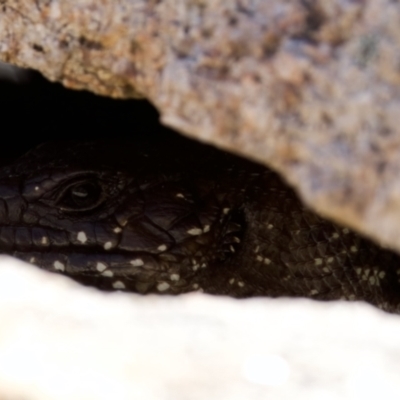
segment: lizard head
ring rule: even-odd
[[[243,192],[229,190],[229,179],[237,180],[230,155],[224,162],[216,161],[208,148],[202,153],[197,150],[191,155],[189,142],[182,148],[179,140],[177,146],[163,147],[162,143],[142,145],[117,142],[65,143],[48,143],[32,151],[12,165],[1,170],[0,177],[0,250],[37,265],[44,269],[65,274],[85,284],[108,290],[117,289],[142,292],[179,293],[202,289],[211,269],[226,262],[239,251],[244,227],[243,217],[238,207]]]

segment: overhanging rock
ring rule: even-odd
[[[189,135],[262,162],[279,171],[298,191],[305,202],[324,215],[346,224],[387,245],[400,250],[400,128],[398,122],[400,102],[400,3],[387,0],[337,0],[329,1],[279,0],[227,1],[219,0],[124,0],[117,2],[110,0],[55,0],[49,1],[3,0],[0,18],[0,59],[39,70],[50,79],[62,82],[67,87],[91,90],[100,94],[116,97],[145,96],[158,108],[165,123]]]

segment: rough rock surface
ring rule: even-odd
[[[0,59],[40,70],[49,78],[72,88],[83,88],[102,94],[117,97],[145,96],[157,106],[165,123],[185,133],[263,162],[279,171],[297,188],[303,199],[317,211],[359,230],[389,246],[400,249],[400,131],[398,120],[400,101],[400,2],[388,0],[270,0],[239,0],[227,2],[223,0],[120,0],[75,0],[2,0],[0,20]]]
[[[400,384],[398,379],[400,322],[398,317],[386,314],[364,304],[320,303],[304,300],[287,300],[257,299],[238,301],[195,294],[177,297],[131,295],[120,293],[105,294],[79,286],[63,277],[47,273],[10,259],[2,258],[0,264],[0,398],[10,400],[98,400],[114,398],[119,400],[138,399],[146,400],[191,399],[295,399],[363,400],[375,398],[398,399],[400,395]]]

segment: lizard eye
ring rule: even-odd
[[[58,197],[56,203],[63,211],[87,211],[95,208],[103,201],[102,188],[93,178],[88,180],[82,180],[71,182],[63,188]]]

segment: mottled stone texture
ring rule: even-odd
[[[389,315],[363,304],[319,303],[308,300],[270,299],[254,299],[243,301],[194,294],[176,297],[150,296],[116,293],[106,294],[80,287],[63,277],[40,271],[16,261],[2,258],[0,264],[0,398],[10,400],[182,400],[233,400],[254,399],[339,400],[400,399],[400,384],[398,379],[400,322],[397,316]]]
[[[5,61],[38,69],[48,77],[72,88],[84,88],[102,94],[117,97],[145,96],[157,106],[165,123],[187,134],[260,161],[281,172],[298,190],[305,202],[324,215],[357,229],[387,245],[400,249],[400,130],[398,121],[400,100],[400,2],[388,0],[235,0],[120,0],[1,0],[0,29],[0,58]]]

